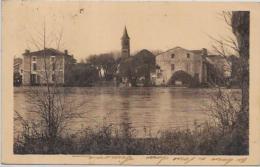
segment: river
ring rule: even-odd
[[[143,137],[149,133],[149,135],[156,135],[158,131],[179,128],[193,127],[195,121],[198,123],[202,123],[209,119],[207,108],[211,101],[209,96],[216,93],[217,89],[197,89],[185,88],[163,87],[144,88],[146,87],[134,88],[100,87],[75,87],[73,88],[64,88],[70,90],[67,96],[73,100],[75,106],[80,106],[76,109],[85,113],[81,117],[73,121],[67,129],[71,131],[79,131],[85,128],[97,128],[104,124],[111,124],[114,126],[118,126],[123,123],[127,123],[136,130],[136,136]],[[26,93],[24,92],[30,91],[30,87],[19,87],[14,89],[14,110],[21,114],[26,119],[35,117],[28,111],[32,106],[29,101],[26,100]],[[19,125],[15,122],[15,132],[17,133],[21,130]]]

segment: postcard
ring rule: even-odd
[[[3,124],[2,135],[2,161],[6,164],[99,164],[122,165],[260,165],[260,103],[259,73],[260,53],[260,4],[252,2],[159,2],[81,1],[2,1],[2,117]]]

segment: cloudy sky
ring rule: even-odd
[[[3,23],[4,27],[3,30],[4,44],[9,45],[4,49],[4,54],[8,56],[18,56],[22,54],[25,49],[36,50],[35,43],[42,43],[43,24],[45,19],[47,38],[47,47],[51,47],[56,48],[58,36],[62,31],[62,41],[59,48],[61,50],[68,49],[78,60],[84,59],[91,54],[95,54],[120,50],[120,39],[123,32],[124,26],[127,26],[128,32],[131,39],[131,53],[141,49],[160,50],[164,51],[174,47],[179,46],[189,49],[197,49],[206,48],[210,50],[213,43],[209,35],[216,38],[232,36],[231,31],[225,23],[220,15],[221,11],[216,7],[211,8],[201,5],[174,3],[114,3],[59,2],[53,2],[49,1],[41,2],[30,2],[29,1],[16,3],[12,2],[5,2],[3,6]]]

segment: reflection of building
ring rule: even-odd
[[[207,50],[203,48],[204,49],[198,50],[188,50],[180,47],[176,47],[171,49],[156,56],[156,63],[157,67],[156,72],[156,85],[179,85],[192,86],[207,83],[216,82],[212,84],[220,83],[219,80],[224,80],[230,76],[230,70],[231,65],[226,59],[220,56],[214,55],[208,55]],[[224,83],[225,81],[220,82]]]
[[[123,35],[121,39],[121,48],[122,46],[121,52],[121,56],[124,57],[129,57],[130,55],[130,39],[128,35],[126,27],[125,27]]]
[[[64,53],[54,49],[48,48],[44,49],[46,50],[41,50],[33,52],[30,52],[28,49],[23,55],[23,61],[24,59],[23,68],[24,72],[23,73],[23,85],[32,85],[47,84],[47,80],[49,84],[65,84],[66,70],[67,59],[68,61],[70,57],[66,49]]]

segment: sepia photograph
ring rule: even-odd
[[[118,2],[54,1],[4,1],[2,23],[6,44],[3,51],[5,57],[11,59],[12,65],[8,70],[12,79],[12,104],[12,128],[12,154],[17,155],[155,155],[194,155],[249,156],[250,149],[249,134],[249,83],[251,50],[251,11],[237,8],[232,9],[203,7],[197,8],[190,5],[182,6],[178,3],[162,2],[128,3]]]

